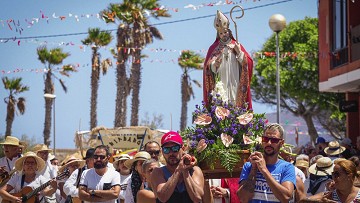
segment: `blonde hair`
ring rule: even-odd
[[[340,166],[346,173],[347,174],[352,174],[352,178],[354,179],[355,177],[359,177],[359,173],[358,175],[355,163],[349,160],[342,159],[338,161],[335,164]]]
[[[264,130],[264,134],[267,131],[275,132],[277,130],[279,132],[281,140],[282,139],[284,138],[284,134],[285,132],[283,128],[280,124],[276,123],[271,123],[267,125],[266,126]]]

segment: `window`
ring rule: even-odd
[[[333,41],[333,51],[335,51],[346,47],[347,45],[347,36],[346,32],[347,22],[347,10],[346,4],[347,6],[347,0],[336,0],[334,1],[333,14],[333,28],[334,28],[333,32],[334,36]]]
[[[349,0],[333,0],[333,33],[332,54],[332,68],[335,68],[348,62],[347,35],[347,1]]]

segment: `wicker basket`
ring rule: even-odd
[[[231,178],[236,178],[240,177],[241,171],[244,164],[248,159],[251,153],[247,150],[241,150],[237,152],[240,156],[240,160],[235,166],[232,173],[229,172],[221,165],[219,160],[215,160],[214,169],[211,169],[209,165],[204,161],[203,162],[199,162],[199,166],[202,170],[205,179],[212,179]]]

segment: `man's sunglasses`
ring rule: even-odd
[[[274,138],[263,136],[262,137],[262,142],[268,143],[267,142],[271,141],[271,143],[277,144],[278,143],[283,139],[279,138]]]
[[[164,154],[169,154],[171,149],[172,152],[178,152],[180,150],[181,146],[179,145],[173,145],[175,146],[167,147],[162,147],[162,150]]]
[[[147,151],[150,155],[154,155],[152,154],[159,155],[160,154],[160,150],[155,150],[157,151]]]
[[[106,158],[106,156],[104,155],[95,155],[92,157],[96,160],[99,158],[102,160]]]

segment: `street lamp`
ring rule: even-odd
[[[279,32],[280,32],[285,28],[286,24],[286,20],[284,16],[280,14],[275,14],[271,16],[269,20],[269,25],[271,29],[275,32],[276,32],[276,79],[277,87],[276,85],[277,104],[277,123],[281,124],[280,123],[280,83],[279,64]]]
[[[56,157],[56,140],[55,142],[56,138],[55,140],[56,135],[55,128],[55,101],[56,95],[47,93],[43,95],[45,96],[43,97],[50,99],[54,100],[53,101],[53,146],[54,154]]]

